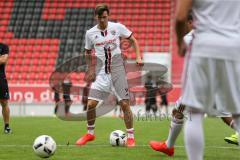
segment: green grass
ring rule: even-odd
[[[136,141],[138,146],[134,148],[112,147],[109,144],[109,136],[110,132],[116,129],[124,130],[124,124],[122,120],[117,118],[98,118],[96,124],[96,140],[83,147],[78,147],[74,146],[75,141],[86,132],[86,126],[85,122],[70,122],[59,120],[58,118],[48,117],[19,117],[11,119],[11,126],[13,130],[13,134],[10,135],[0,134],[0,160],[30,160],[41,159],[34,155],[32,148],[32,144],[35,138],[40,135],[45,134],[52,136],[58,145],[55,155],[49,159],[56,160],[161,160],[169,160],[167,159],[183,160],[187,159],[183,145],[183,136],[181,133],[176,145],[175,156],[170,158],[160,153],[152,151],[148,146],[148,142],[151,140],[158,140],[165,139],[167,136],[169,128],[169,120],[159,121],[139,121],[135,120],[135,133]],[[234,132],[218,119],[209,118],[205,120],[205,143],[207,147],[205,149],[205,160],[240,160],[240,152],[239,148],[233,145],[227,144],[222,139]]]

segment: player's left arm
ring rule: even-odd
[[[118,23],[117,27],[118,27],[120,35],[120,37],[128,39],[131,43],[132,46],[134,47],[136,55],[136,62],[138,65],[142,65],[143,64],[142,61],[140,53],[140,49],[138,48],[140,48],[138,42],[135,37],[134,37],[132,32],[125,26],[119,23]]]
[[[191,9],[192,5],[192,0],[180,0],[182,1],[178,1],[177,6],[176,16],[175,21],[176,21],[175,26],[176,33],[177,37],[178,53],[180,56],[184,56],[186,51],[186,47],[183,42],[183,38],[186,32],[186,23],[188,14],[190,9]]]
[[[0,58],[0,65],[5,64],[7,63],[8,59],[8,54],[3,54],[5,55],[1,55]]]
[[[136,56],[136,63],[141,65],[142,63],[143,65],[142,59],[140,53],[140,49],[139,44],[135,37],[132,35],[131,36],[129,39],[131,43],[135,50]]]

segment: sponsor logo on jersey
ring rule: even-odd
[[[96,43],[96,46],[99,46],[109,44],[116,42],[116,39],[111,39],[113,40],[109,40],[98,43]]]

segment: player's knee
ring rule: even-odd
[[[8,106],[8,101],[6,100],[0,100],[1,106],[4,108]]]
[[[123,112],[125,116],[127,116],[132,115],[131,108],[130,110],[129,100],[122,100],[121,102],[120,100],[120,105]]]
[[[72,100],[66,100],[64,101],[66,106],[71,106],[72,102]]]
[[[64,102],[65,104],[70,106],[72,103],[72,101],[69,95],[64,95]]]
[[[97,102],[92,100],[88,100],[87,106],[88,110],[93,109],[97,106]]]
[[[121,100],[120,103],[120,105],[123,111],[130,109],[129,100]]]

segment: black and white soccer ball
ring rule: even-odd
[[[123,131],[119,130],[114,130],[116,131],[111,132],[110,137],[110,144],[113,146],[125,146],[127,139],[126,135]]]
[[[37,137],[34,142],[33,145],[33,149],[36,155],[42,158],[47,158],[51,156],[55,153],[56,149],[56,143],[52,137],[47,135],[42,135],[38,137]]]

